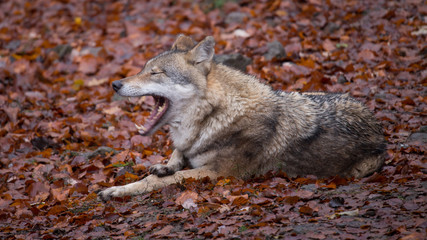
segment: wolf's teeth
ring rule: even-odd
[[[144,126],[140,125],[137,125],[135,122],[135,127],[139,130],[147,131],[145,130],[147,130]]]

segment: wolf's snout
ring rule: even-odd
[[[120,91],[120,89],[123,85],[120,80],[116,80],[118,81],[114,81],[112,84],[113,89],[117,92],[119,89]]]

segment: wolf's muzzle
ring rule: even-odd
[[[117,92],[118,91],[122,88],[123,85],[121,81],[119,80],[115,80],[117,81],[113,81],[112,85],[113,89]]]

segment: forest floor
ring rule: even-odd
[[[0,2],[0,211],[0,239],[208,239],[426,239],[427,215],[426,157],[427,139],[427,6],[423,0],[379,1],[360,0],[254,1],[199,0],[141,1],[16,0]],[[150,137],[139,136],[133,122],[141,123],[148,115],[150,100],[126,100],[114,94],[110,82],[139,72],[147,60],[169,48],[179,32],[188,35],[199,41],[209,34],[215,37],[217,54],[237,54],[248,63],[246,70],[274,88],[289,91],[314,91],[347,92],[367,105],[382,123],[387,144],[386,164],[380,172],[362,179],[344,179],[337,177],[319,179],[309,176],[289,178],[283,173],[273,173],[247,181],[225,177],[215,181],[191,180],[135,197],[116,198],[106,203],[97,200],[95,192],[110,186],[130,183],[146,177],[148,166],[166,161],[172,151],[167,126]]]

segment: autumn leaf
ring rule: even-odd
[[[307,206],[302,206],[299,208],[299,212],[306,215],[312,215],[313,213],[313,209]]]
[[[176,204],[181,205],[183,208],[188,209],[193,208],[197,208],[197,204],[194,203],[197,201],[198,195],[196,192],[189,191],[185,191],[175,200]]]
[[[47,214],[50,215],[58,215],[68,210],[65,206],[58,205],[56,206],[55,206],[50,209],[49,210]]]

